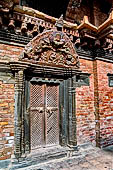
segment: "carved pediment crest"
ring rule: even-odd
[[[78,68],[79,66],[79,61],[78,56],[75,51],[73,44],[70,40],[68,36],[62,32],[58,31],[54,31],[50,30],[51,31],[46,31],[41,34],[40,34],[33,39],[25,48],[22,55],[21,60],[27,61],[31,61],[31,62],[40,64],[47,65],[63,67],[74,67]]]

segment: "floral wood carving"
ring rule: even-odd
[[[67,35],[59,31],[54,31],[50,30],[52,31],[46,31],[41,34],[40,34],[37,36],[26,46],[22,56],[21,56],[20,60],[28,61],[32,61],[31,62],[45,65],[49,65],[63,67],[74,67],[78,68],[79,66],[79,60],[78,56],[75,51],[74,47],[72,43]]]
[[[0,0],[0,12],[8,12],[13,9],[13,6],[19,4],[19,0]]]

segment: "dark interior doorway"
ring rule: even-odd
[[[63,14],[65,18],[65,15],[69,1],[70,0],[46,0],[48,1],[44,0],[31,0],[33,1],[29,0],[21,0],[21,5],[23,5],[31,7],[45,13],[46,14],[50,15],[51,16],[59,18],[61,15],[62,14]]]

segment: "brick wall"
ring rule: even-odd
[[[108,84],[108,78],[107,74],[109,73],[113,73],[113,64],[97,60],[98,61],[93,61],[82,59],[80,59],[80,67],[81,71],[91,74],[89,78],[90,78],[90,85],[88,86],[82,86],[77,88],[76,98],[77,106],[76,115],[77,113],[77,138],[78,144],[86,142],[91,142],[95,143],[95,140],[100,137],[100,142],[101,146],[104,146],[113,143],[113,87],[109,87]],[[13,152],[14,142],[14,84],[5,84],[0,78],[0,159],[5,159],[10,157]],[[10,45],[7,45],[1,44],[0,49],[0,60],[18,60],[18,56],[19,56],[23,49],[23,48]],[[99,118],[99,127],[95,120],[95,119]],[[99,115],[100,116],[96,117],[96,110]],[[96,102],[99,102],[97,108]],[[95,109],[98,108],[98,110]]]
[[[90,142],[96,143],[97,146],[105,146],[113,144],[113,87],[109,87],[108,77],[107,74],[109,73],[113,74],[113,65],[112,63],[104,62],[99,60],[95,61],[87,61],[89,60],[80,59],[80,67],[83,72],[91,73],[90,80],[90,86],[86,86],[78,87],[77,90],[77,95],[76,93],[77,99],[76,98],[77,104],[77,109],[76,114],[77,112],[77,138],[78,144],[86,142]]]
[[[80,59],[80,67],[83,72],[90,73],[90,84],[89,86],[85,86],[79,87],[77,89],[77,100],[76,98],[77,106],[77,112],[76,110],[77,116],[77,138],[78,144],[86,142],[94,142],[95,140],[95,123],[94,106],[94,84],[93,67],[93,62],[88,60]]]
[[[110,145],[108,144],[113,144],[113,87],[109,87],[108,82],[108,78],[107,74],[110,73],[112,73],[113,75],[113,64],[101,61],[97,61],[98,73],[98,83],[99,101],[99,106],[100,124],[100,138],[101,146]]]
[[[13,149],[14,139],[14,85],[12,84],[3,84],[2,80],[1,82],[0,80],[0,160],[6,159],[10,157],[12,153]]]
[[[18,57],[21,53],[23,49],[22,47],[19,47],[11,45],[0,44],[0,60],[9,60],[7,61],[12,60],[18,60]]]
[[[14,143],[14,83],[9,83],[11,80],[13,75],[10,74],[12,73],[4,73],[0,72],[0,160],[6,159],[10,157],[13,151]],[[18,56],[19,56],[23,49],[23,48],[15,46],[10,45],[0,44],[0,61],[8,61],[12,60],[14,61],[18,60]],[[6,81],[9,84],[5,84]]]

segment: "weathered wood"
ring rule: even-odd
[[[64,83],[63,80],[60,84],[59,89],[59,136],[60,144],[63,145],[64,144],[63,139],[63,130],[62,123],[63,117],[64,103]]]
[[[75,96],[76,92],[76,76],[72,77],[74,78],[69,78],[69,145],[74,146],[72,147],[76,147],[77,145],[76,130],[76,94]]]
[[[72,134],[73,136],[72,131],[72,94],[71,89],[72,91],[71,87],[72,89],[72,80],[70,77],[68,81],[69,81],[68,93],[69,91],[69,145],[72,145],[73,144],[72,139]]]
[[[61,145],[67,145],[68,141],[68,82],[69,81],[65,80],[61,82],[60,87],[59,93],[60,105],[60,141]]]
[[[25,143],[25,153],[29,153],[30,151],[30,82],[27,80],[25,80],[25,89],[24,104],[24,127],[25,139],[24,137]]]
[[[68,79],[66,80],[64,80],[64,106],[63,119],[63,123],[62,121],[64,129],[65,134],[64,132],[65,136],[65,142],[67,145],[68,141],[68,112],[69,106],[68,105],[69,101],[68,94],[68,88],[69,82],[68,84]]]
[[[76,146],[77,145],[77,141],[76,128],[77,125],[75,124],[77,124],[76,119],[76,74],[72,79],[72,93],[71,91],[72,95],[72,128],[73,140],[72,138],[73,142],[73,146]]]
[[[17,159],[21,156],[22,152],[21,152],[22,136],[22,105],[23,107],[22,103],[23,87],[23,71],[21,70],[15,73],[15,145],[14,152],[15,156]]]

